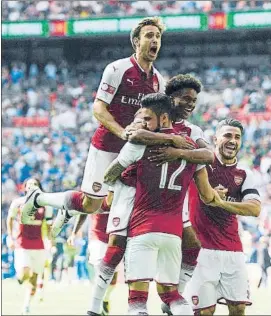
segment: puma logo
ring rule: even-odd
[[[113,65],[112,65],[114,72],[118,69]]]
[[[192,275],[187,273],[184,273],[185,275],[191,278],[192,278]]]
[[[99,277],[99,278],[103,280],[106,285],[109,280],[109,277],[108,279],[104,279],[100,274]]]
[[[134,81],[128,78],[127,77],[127,81],[131,83],[132,86],[134,82]]]

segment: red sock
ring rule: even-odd
[[[65,209],[70,210],[78,210],[76,211],[82,212],[83,210],[83,202],[84,194],[83,192],[75,191],[67,191],[65,197],[64,205]]]
[[[172,302],[185,299],[179,294],[180,293],[176,290],[172,291],[164,293],[160,293],[159,295],[161,299],[165,304],[170,305]]]
[[[183,249],[182,252],[182,263],[183,263],[190,266],[196,266],[197,262],[197,260],[200,249],[199,247],[195,247],[197,248]]]
[[[121,261],[124,255],[125,251],[126,250],[118,246],[109,246],[108,245],[107,250],[103,259],[103,264],[115,269],[117,266]]]

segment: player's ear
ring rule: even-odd
[[[160,117],[160,126],[163,127],[167,127],[168,125],[169,120],[169,116],[168,113],[163,113]]]
[[[213,142],[216,146],[217,142],[217,138],[215,134],[213,137]]]

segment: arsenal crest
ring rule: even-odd
[[[94,182],[92,186],[93,191],[95,192],[99,192],[101,190],[102,186],[102,184],[97,182]]]
[[[234,180],[235,184],[239,186],[239,184],[240,186],[243,181],[243,178],[240,176],[234,176]]]
[[[153,79],[153,88],[155,92],[158,92],[159,88],[159,83],[157,78],[156,75]]]
[[[197,296],[192,296],[192,301],[194,305],[198,305],[199,303],[199,297]]]
[[[120,223],[120,218],[118,217],[114,217],[112,221],[114,226],[117,227]]]

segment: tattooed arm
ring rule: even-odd
[[[121,165],[118,160],[119,159],[115,159],[110,165],[109,167],[106,171],[104,177],[104,183],[105,183],[112,186],[121,175],[121,174],[126,168]]]

